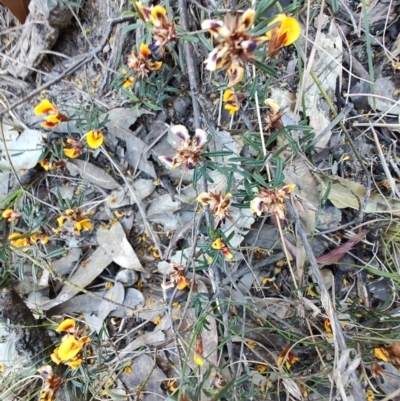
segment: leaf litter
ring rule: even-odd
[[[241,116],[233,116],[228,126],[209,124],[217,115],[203,113],[208,139],[207,155],[196,170],[169,170],[159,161],[160,156],[173,157],[180,141],[171,133],[171,126],[183,124],[193,131],[195,115],[191,115],[192,102],[178,113],[176,97],[161,111],[125,107],[117,90],[101,114],[106,131],[105,146],[111,157],[107,158],[102,150],[94,150],[66,162],[66,169],[28,183],[29,188],[14,196],[15,187],[3,190],[2,209],[26,207],[23,223],[12,226],[21,231],[26,228],[35,233],[43,226],[53,235],[49,245],[30,244],[28,251],[10,247],[13,262],[25,261],[15,272],[30,308],[53,322],[69,316],[83,320],[103,344],[105,366],[112,367],[112,385],[99,386],[110,399],[127,399],[129,392],[137,391],[143,399],[152,400],[179,392],[181,399],[206,400],[220,390],[220,398],[230,399],[232,388],[247,399],[256,386],[258,399],[277,399],[285,393],[296,399],[326,399],[311,397],[329,391],[344,399],[351,399],[353,381],[365,374],[373,392],[387,395],[395,389],[397,356],[373,353],[374,348],[396,340],[396,330],[386,319],[397,306],[399,201],[391,186],[398,186],[399,172],[391,115],[397,114],[395,85],[392,72],[382,66],[382,75],[375,79],[375,91],[367,96],[385,158],[374,158],[378,151],[366,132],[343,119],[368,169],[364,169],[354,149],[348,150],[349,139],[337,125],[329,126],[335,115],[330,105],[350,98],[339,96],[337,88],[361,83],[346,62],[347,40],[341,40],[341,20],[321,14],[324,19],[314,21],[317,37],[312,29],[308,33],[315,51],[309,64],[316,79],[310,79],[307,63],[296,96],[304,102],[304,116],[295,109],[297,80],[286,76],[293,87],[281,87],[279,81],[262,79],[248,91]],[[58,141],[38,130],[22,130],[21,134],[2,123],[14,170],[35,169],[41,161],[44,146]],[[257,218],[250,203],[264,184],[274,189],[287,184],[296,184],[289,201],[298,213],[301,224],[293,224],[294,218],[286,209],[284,221],[272,216]],[[247,126],[257,120],[258,110],[263,120],[268,110],[254,106],[253,95],[274,99],[282,110],[282,126],[266,129],[265,143]],[[216,226],[209,219],[209,209],[196,202],[199,193],[206,191],[224,195],[231,192],[229,217]],[[90,218],[91,229],[83,219],[74,223],[75,230],[59,233],[58,219],[79,206]],[[67,134],[82,135],[80,125],[70,122],[60,124],[54,132],[65,140]],[[171,286],[171,263],[183,266],[186,287]],[[312,258],[299,231],[306,232],[321,280],[311,268]],[[218,97],[205,80],[202,90],[218,106]],[[292,364],[279,366],[279,355],[293,352]],[[356,109],[351,118],[365,125],[364,112]],[[1,142],[2,167],[8,169],[11,165]],[[325,133],[317,143],[307,139],[308,132]],[[371,21],[382,21],[383,8],[376,14],[369,10]],[[37,205],[27,199],[41,200],[44,213],[37,213]],[[345,333],[349,349],[340,344],[341,330]],[[380,112],[390,115],[381,128]],[[388,171],[393,176],[390,186],[384,180]],[[353,61],[368,66],[356,53]],[[327,297],[334,302],[334,309],[327,308]],[[361,335],[374,338],[371,342],[359,340]],[[328,317],[337,316],[339,325],[329,321]],[[2,350],[3,360],[10,357]],[[391,334],[382,336],[382,328]]]

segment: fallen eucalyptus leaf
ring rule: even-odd
[[[111,300],[122,304],[124,300],[125,294],[125,290],[122,284],[118,282],[115,282],[112,288],[106,291],[104,298],[101,302],[98,309],[98,317],[103,321],[109,315],[111,311],[115,310],[115,305],[107,300]]]
[[[342,209],[347,207],[358,210],[363,206],[367,190],[364,185],[335,176],[328,177],[322,176],[317,176],[320,183],[320,196],[324,197],[329,188],[328,198],[337,208]],[[391,213],[395,215],[400,215],[400,201],[396,199],[385,197],[377,193],[371,193],[365,206],[365,212],[370,213]]]
[[[165,334],[161,331],[151,331],[153,332],[148,332],[138,337],[133,341],[128,344],[125,348],[119,351],[119,355],[123,355],[128,356],[128,354],[133,352],[139,348],[145,346],[147,347],[165,341]],[[119,356],[110,362],[112,364],[116,362],[120,361],[120,356]]]
[[[138,271],[145,272],[145,270],[142,266],[136,254],[128,240],[122,226],[119,222],[114,222],[110,228],[106,228],[100,227],[96,233],[96,237],[99,244],[114,262],[120,266],[128,269],[132,269]]]
[[[47,136],[42,132],[37,130],[25,129],[20,135],[15,131],[11,130],[6,133],[8,137],[13,138],[5,141],[7,142],[0,141],[0,167],[11,168],[8,156],[9,155],[13,167],[17,170],[24,170],[32,168],[37,164],[43,151],[42,147],[43,139]]]
[[[135,202],[131,193],[129,189],[125,186],[121,186],[113,191],[110,196],[106,201],[106,205],[112,209],[113,209],[128,205],[133,205]],[[146,179],[138,179],[132,184],[133,190],[140,201],[146,198],[154,191],[155,187],[154,181]]]
[[[154,359],[145,354],[142,354],[133,360],[131,367],[134,373],[128,374],[122,371],[118,378],[123,382],[127,389],[132,389],[131,396],[136,399],[140,399],[142,401],[159,401],[165,398],[165,393],[160,384],[168,378],[155,363]]]
[[[93,184],[105,189],[115,189],[121,186],[107,173],[103,169],[83,160],[75,159],[77,160],[69,160],[66,166],[69,171],[71,175],[75,176],[80,174],[83,179]]]
[[[139,111],[131,109],[121,108],[115,108],[107,113],[110,121],[106,124],[109,134],[106,139],[112,145],[116,146],[119,139],[125,140],[126,148],[126,152],[125,157],[129,164],[134,167],[138,166],[138,169],[156,179],[156,173],[153,164],[146,159],[146,155],[142,153],[149,147],[141,140],[135,136],[135,132],[131,131],[130,127],[136,122],[137,118],[145,112],[140,110]]]
[[[81,248],[76,247],[74,248],[70,248],[65,255],[60,258],[61,259],[53,260],[52,263],[52,269],[57,273],[61,275],[64,275],[69,273],[72,269],[75,263],[77,263],[80,258],[82,254],[82,252]]]
[[[48,310],[70,299],[75,295],[80,292],[80,288],[84,288],[88,285],[103,272],[104,269],[112,262],[112,258],[108,256],[106,252],[102,247],[98,247],[92,255],[86,260],[84,265],[80,265],[76,272],[72,276],[69,280],[70,283],[75,284],[75,287],[68,284],[64,284],[63,288],[56,298],[42,305],[42,310]]]

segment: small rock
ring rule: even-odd
[[[351,255],[345,254],[340,260],[339,262],[335,264],[337,271],[341,273],[341,274],[345,274],[354,271],[356,264],[356,263],[354,259]]]
[[[317,226],[316,224],[317,229],[324,231],[324,230],[328,230],[334,228],[338,226],[342,218],[342,214],[341,210],[333,206],[324,206],[319,212],[317,218]]]
[[[190,107],[191,103],[191,98],[186,96],[182,96],[176,98],[173,103],[173,108],[176,113],[178,118],[184,118],[188,113],[188,108]]]
[[[115,281],[119,282],[125,287],[129,287],[133,285],[138,282],[139,276],[137,272],[133,270],[129,269],[121,269],[117,274],[115,278]]]
[[[392,297],[393,291],[391,280],[390,280],[386,278],[382,278],[374,282],[369,283],[368,288],[372,294],[373,294],[379,299],[383,301],[387,301],[388,300]]]

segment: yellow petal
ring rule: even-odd
[[[57,220],[59,227],[63,226],[65,221],[68,218],[65,216],[61,216],[57,218]]]
[[[133,77],[130,77],[124,81],[123,88],[127,88],[131,86],[133,82]]]
[[[230,113],[229,114],[233,115],[235,113],[239,110],[239,107],[235,104],[229,103],[225,105],[224,108],[226,110]]]
[[[72,336],[66,336],[68,337],[64,337],[59,347],[58,351],[58,355],[62,362],[67,361],[73,358],[82,350],[83,346],[83,344],[79,342]]]
[[[271,26],[276,25],[274,28],[266,32],[266,39],[269,40],[270,40],[272,35],[272,31],[276,28],[278,28],[279,29],[282,22],[285,18],[287,18],[285,14],[279,14],[266,26]]]
[[[140,52],[143,57],[146,58],[151,54],[151,50],[150,49],[146,44],[142,43],[140,47]]]
[[[147,61],[146,64],[148,68],[152,71],[157,71],[162,67],[163,63],[162,61]]]
[[[92,229],[93,227],[91,223],[89,218],[86,218],[76,223],[76,228],[79,232],[80,231],[83,229],[88,231]],[[78,225],[79,225],[79,229],[78,229]]]
[[[79,150],[71,148],[64,148],[64,153],[67,157],[72,158],[77,158],[80,154]]]
[[[51,168],[52,168],[48,159],[44,159],[38,164],[40,164],[42,168],[43,168],[47,171],[51,170]]]
[[[98,131],[88,131],[86,139],[88,144],[91,148],[95,149],[99,148],[102,144],[104,139],[102,132]]]
[[[44,117],[45,121],[40,125],[44,128],[54,128],[64,120],[66,119],[61,116],[61,115],[57,113],[58,114],[50,114]]]
[[[255,213],[259,216],[261,216],[263,209],[263,201],[261,198],[255,197],[250,203],[250,210]]]
[[[207,30],[214,36],[220,35],[224,36],[224,32],[225,34],[226,28],[223,22],[219,20],[204,20],[201,25],[201,26],[203,30]]]
[[[299,37],[301,32],[301,28],[299,23],[295,18],[291,17],[286,17],[282,22],[280,29],[280,35],[285,35],[284,46],[287,46],[295,42]]]
[[[230,89],[226,89],[224,92],[223,97],[223,102],[234,101],[235,97],[234,95],[234,91]]]
[[[388,362],[388,358],[387,354],[384,349],[385,348],[380,347],[376,347],[375,349],[374,347],[374,356],[379,359],[383,360],[384,362]]]
[[[204,361],[202,357],[196,353],[195,353],[193,358],[195,363],[199,366],[202,367],[204,365]]]
[[[150,8],[146,7],[140,2],[134,2],[134,6],[139,15],[139,16],[142,20],[146,22],[149,21],[149,18],[151,14],[151,12]]]
[[[251,9],[249,9],[245,11],[240,20],[240,24],[239,31],[241,31],[241,32],[249,30],[253,24],[255,15],[255,10]]]
[[[71,333],[75,331],[76,323],[74,319],[69,319],[66,319],[62,322],[60,324],[57,328],[56,331],[59,332],[63,332],[63,331],[67,332],[71,332]]]
[[[47,99],[43,99],[34,109],[34,114],[36,115],[40,115],[45,114],[51,112],[58,112],[58,109]]]
[[[244,68],[238,65],[233,64],[232,63],[227,72],[229,77],[228,88],[232,87],[238,83],[242,81],[244,73]]]
[[[153,24],[154,25],[158,25],[163,21],[166,19],[167,11],[165,8],[159,5],[157,5],[151,8],[151,14],[150,19]]]
[[[230,251],[228,247],[226,246],[221,249],[222,254],[227,258],[227,259],[232,260],[234,256]]]
[[[59,356],[58,353],[59,348],[58,346],[50,356],[53,362],[55,362],[57,365],[61,363],[62,361]]]
[[[278,37],[284,38],[283,42],[283,46],[287,46],[291,44],[297,40],[300,35],[301,31],[300,25],[296,19],[292,17],[288,17],[283,14],[279,14],[276,18],[269,23],[268,26],[276,25],[276,27],[266,33],[266,39],[270,41],[273,31],[277,32]]]
[[[219,238],[215,240],[212,244],[212,248],[217,250],[221,250],[225,245],[222,240],[223,239]]]
[[[264,102],[265,105],[271,109],[272,114],[276,114],[280,111],[280,107],[276,101],[277,100],[275,100],[271,98],[267,98]]]
[[[179,277],[177,284],[177,285],[178,290],[182,290],[187,287],[187,282],[185,277]]]
[[[204,206],[209,205],[211,198],[208,192],[204,192],[200,194],[199,194],[197,198],[197,201],[201,203]]]
[[[75,370],[79,367],[82,362],[82,359],[80,358],[76,358],[78,359],[74,359],[74,360],[67,363],[70,368],[74,370]]]
[[[31,241],[32,243],[36,243],[38,240],[43,245],[47,244],[49,241],[49,236],[44,233],[36,233],[31,236]]]
[[[14,210],[12,209],[7,209],[3,211],[2,216],[2,217],[7,219],[11,217],[10,216],[14,213]]]

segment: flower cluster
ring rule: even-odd
[[[285,208],[284,201],[295,188],[295,184],[290,184],[282,187],[270,190],[262,187],[261,192],[257,193],[255,198],[251,201],[250,206],[251,211],[255,212],[259,217],[263,213],[271,213],[275,215],[278,219],[283,220],[285,219],[284,212]]]
[[[180,146],[175,149],[176,153],[175,157],[163,156],[159,156],[159,159],[173,169],[185,165],[188,170],[193,169],[197,164],[201,155],[203,152],[207,142],[207,135],[202,129],[196,129],[195,135],[191,137],[186,127],[182,125],[177,125],[171,128],[171,132],[180,139]]]
[[[54,161],[49,160],[51,159],[46,158],[42,160],[41,160],[39,164],[44,170],[49,171],[57,169],[65,169],[66,165],[66,161],[62,160]]]
[[[399,342],[395,342],[390,346],[383,346],[375,347],[374,350],[374,356],[379,359],[383,360],[385,362],[389,362],[398,365],[400,364],[400,344]]]
[[[185,266],[176,264],[173,261],[169,261],[170,268],[168,272],[168,273],[170,277],[170,282],[163,285],[164,289],[172,288],[176,286],[178,290],[182,290],[187,287],[187,281],[184,274],[185,274]]]
[[[43,99],[34,109],[34,115],[44,115],[45,122],[41,123],[42,128],[54,128],[62,122],[68,120],[67,116],[60,112],[58,108],[51,103],[48,99]]]
[[[227,73],[229,77],[228,87],[232,87],[238,83],[243,79],[245,63],[253,60],[254,56],[254,52],[262,39],[255,37],[248,32],[253,24],[255,14],[255,10],[249,9],[240,16],[237,14],[235,18],[230,14],[226,14],[224,22],[217,20],[205,20],[202,24],[202,29],[208,30],[211,34],[217,40],[218,44],[212,51],[205,62],[207,70],[214,71],[223,68],[227,68]]]
[[[69,158],[77,158],[81,153],[84,147],[83,141],[79,140],[75,140],[71,138],[66,139],[67,145],[64,149],[64,154]],[[87,144],[90,148],[95,149],[99,148],[102,144],[104,140],[104,136],[102,132],[98,130],[91,130],[86,133],[85,137]]]
[[[266,38],[269,42],[268,53],[268,57],[272,57],[276,55],[282,47],[287,46],[293,43],[299,38],[301,31],[300,25],[297,20],[293,17],[289,17],[283,14],[280,14],[267,25],[274,27],[266,33]]]
[[[150,22],[153,26],[153,31],[154,45],[152,45],[152,50],[159,47],[162,57],[164,54],[166,45],[172,41],[176,38],[176,29],[175,24],[167,15],[167,10],[163,7],[159,5],[149,7],[145,7],[141,2],[134,3],[136,11],[141,19],[145,22]]]
[[[73,235],[78,235],[83,230],[90,231],[93,227],[89,217],[86,217],[94,213],[91,211],[84,212],[79,209],[74,210],[72,209],[67,209],[64,214],[57,218],[57,220],[59,227],[63,227],[67,229],[72,231]]]
[[[141,79],[147,78],[150,72],[159,70],[162,66],[162,61],[156,61],[151,59],[151,52],[150,47],[143,43],[141,43],[139,54],[134,47],[128,59],[127,65],[130,70],[134,71],[134,75],[131,75],[126,78],[123,87],[126,88],[131,86],[134,81],[134,77]],[[127,70],[121,71],[125,74],[127,74]]]
[[[292,352],[291,351],[291,347],[285,347],[281,352],[278,357],[277,363],[278,367],[281,367],[284,362],[287,369],[290,369],[293,364],[298,361],[299,361],[299,357],[298,357]]]
[[[69,366],[73,369],[77,369],[82,362],[82,352],[84,345],[90,343],[90,338],[86,336],[81,336],[82,332],[76,328],[76,322],[72,319],[66,319],[57,327],[56,332],[65,332],[67,333],[62,339],[60,346],[56,348],[51,355],[51,359],[57,364],[63,363]]]
[[[54,374],[52,367],[49,365],[45,365],[38,369],[39,374],[40,373],[44,380],[40,397],[40,401],[54,401],[57,393],[62,384],[62,379]]]
[[[196,199],[204,206],[209,206],[210,213],[216,216],[215,226],[217,227],[221,221],[224,223],[226,219],[230,217],[230,213],[231,201],[232,194],[228,193],[224,196],[215,193],[211,192],[204,192],[199,195]]]
[[[21,217],[21,213],[16,211],[12,209],[7,209],[3,211],[2,216],[4,218],[8,220],[8,222],[12,222]]]
[[[28,247],[33,245],[39,242],[43,245],[47,244],[49,240],[49,238],[47,234],[43,232],[39,232],[27,234],[22,234],[14,232],[14,233],[9,236],[8,239],[10,241],[11,245],[18,248],[23,247]]]
[[[227,259],[232,260],[234,256],[233,255],[228,247],[225,243],[221,238],[217,238],[212,244],[212,248],[221,252]]]

